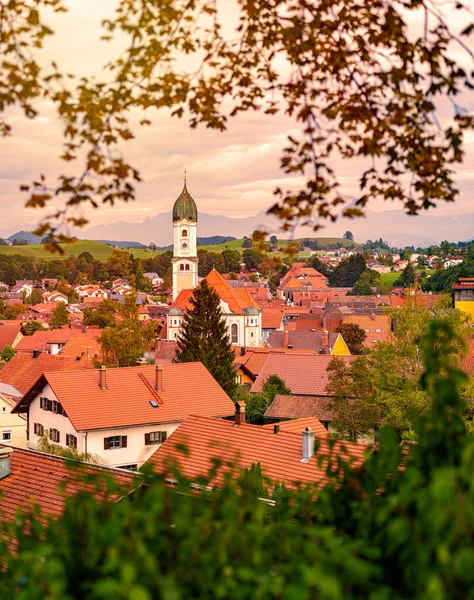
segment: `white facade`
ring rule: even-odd
[[[20,447],[26,447],[26,439],[27,423],[25,415],[11,414],[12,409],[19,397],[13,400],[0,394],[0,443]]]
[[[185,219],[173,223],[174,237],[174,246],[172,270],[173,270],[173,301],[177,297],[180,291],[184,289],[193,289],[197,286],[198,280],[197,238],[197,222],[192,222]]]
[[[59,445],[66,447],[66,438],[67,434],[75,436],[77,440],[77,451],[81,453],[88,452],[98,457],[99,463],[108,466],[122,467],[136,465],[138,469],[154,452],[161,443],[145,444],[145,435],[157,432],[166,432],[166,438],[178,427],[179,422],[157,423],[146,425],[85,431],[77,431],[67,416],[41,408],[40,398],[43,397],[57,402],[57,398],[49,385],[46,385],[42,392],[36,396],[29,406],[28,419],[28,447],[35,450],[40,437],[36,432],[35,424],[41,425],[44,430],[56,429],[59,433]],[[126,438],[126,447],[111,447],[107,449],[105,440],[113,437],[120,437],[120,446],[124,437]]]

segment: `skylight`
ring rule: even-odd
[[[152,407],[154,408],[158,408],[159,406],[158,402],[155,400],[153,399],[149,401]]]

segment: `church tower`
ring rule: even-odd
[[[185,176],[183,190],[175,202],[173,210],[174,248],[172,263],[173,275],[173,302],[182,289],[192,289],[196,287],[198,282],[197,232],[197,226],[198,216],[196,204],[187,189]]]

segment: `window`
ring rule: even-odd
[[[70,447],[77,448],[77,437],[71,434],[66,434],[66,446]]]
[[[10,441],[11,439],[11,431],[3,431],[2,434],[2,440],[5,441]]]
[[[50,400],[45,397],[40,397],[40,408],[44,410],[52,412],[60,415],[67,416],[66,413],[59,402],[55,400]]]
[[[382,329],[381,328],[377,328],[376,327],[375,332],[382,332]]]
[[[184,269],[184,264],[180,264],[180,270],[183,271]]]
[[[251,332],[250,335],[250,337],[254,337],[254,332]]]
[[[235,378],[235,382],[237,385],[241,385],[241,381],[242,379],[241,375],[237,375]]]
[[[127,447],[127,436],[122,436],[118,435],[116,436],[112,436],[104,438],[104,449],[108,449],[125,448]]]
[[[190,270],[190,265],[188,264],[185,265],[185,270],[188,271]]]
[[[366,333],[370,332],[370,329],[366,329],[364,330]]]
[[[183,229],[182,233],[182,237],[187,237],[188,235],[188,233],[186,229]]]
[[[165,431],[154,431],[156,432],[151,432],[147,434],[145,434],[145,445],[160,444],[164,442],[166,440],[167,436],[167,432]]]
[[[2,412],[6,412],[6,407],[2,407]]]
[[[35,435],[40,436],[42,436],[44,432],[44,428],[42,424],[38,423],[34,423],[34,431]]]
[[[50,439],[54,442],[59,443],[60,441],[60,432],[56,429],[52,428],[49,433],[50,437]]]
[[[137,469],[137,464],[132,464],[128,465],[124,465],[117,468],[133,471],[136,471]]]
[[[237,324],[233,323],[231,327],[231,340],[232,344],[237,344],[238,342],[238,328]]]

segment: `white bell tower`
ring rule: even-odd
[[[174,249],[172,262],[173,276],[173,302],[182,289],[192,289],[196,287],[198,282],[197,232],[197,226],[198,216],[196,203],[188,192],[186,184],[186,171],[185,173],[183,190],[173,206]]]

